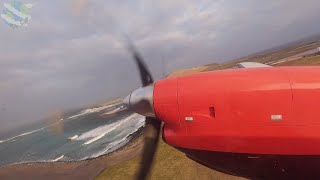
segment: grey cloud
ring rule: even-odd
[[[6,104],[7,112],[0,112],[1,131],[7,128],[39,119],[55,110],[77,107],[118,97],[125,95],[140,85],[137,71],[129,53],[125,50],[125,42],[121,33],[128,34],[145,58],[156,79],[162,78],[164,71],[169,72],[173,70],[209,63],[221,62],[239,57],[311,35],[319,32],[320,25],[316,23],[320,16],[317,9],[320,5],[320,1],[312,0],[306,2],[297,0],[263,1],[248,0],[244,1],[213,1],[205,0],[197,1],[187,0],[173,1],[169,0],[155,1],[146,0],[132,1],[118,1],[78,0],[66,1],[62,0],[50,1],[41,0],[32,10],[32,19],[28,27],[14,30],[2,23],[0,25],[0,51],[1,55],[0,64],[0,98],[2,103]]]

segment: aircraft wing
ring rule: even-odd
[[[243,62],[238,64],[233,68],[257,68],[268,67],[272,67],[272,66],[256,62]]]

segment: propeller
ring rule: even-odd
[[[157,148],[157,144],[159,140],[159,136],[161,127],[161,121],[155,117],[153,106],[153,79],[142,57],[130,41],[129,42],[129,50],[132,54],[136,65],[139,71],[142,84],[142,87],[136,90],[129,95],[124,100],[125,105],[130,109],[138,113],[146,116],[146,122],[144,132],[144,141],[145,141],[143,149],[142,157],[139,170],[138,170],[136,178],[138,180],[142,180],[146,179],[148,175],[153,162],[155,153]]]

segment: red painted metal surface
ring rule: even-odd
[[[300,155],[320,155],[320,67],[274,67],[272,68],[240,69],[234,69],[210,72],[176,78],[170,78],[158,81],[155,85],[154,92],[154,106],[157,117],[166,123],[164,131],[166,142],[171,145],[185,148],[214,151],[244,153],[267,154]]]

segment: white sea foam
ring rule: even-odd
[[[51,162],[55,162],[60,160],[64,158],[64,155],[61,156],[55,159],[51,160]]]
[[[130,137],[129,139],[130,134],[131,134],[135,132],[140,128],[145,125],[145,123],[144,118],[142,118],[133,126],[136,128],[131,129],[132,131],[123,138],[120,139],[112,142],[107,145],[104,149],[92,155],[91,158],[95,158],[100,156],[114,151],[123,146],[130,141]]]
[[[86,145],[91,144],[91,143],[96,141],[100,139],[106,135],[104,134],[108,134],[106,133],[104,133],[94,138],[90,139],[90,140],[85,142],[83,145]]]
[[[107,112],[103,114],[108,115],[113,114],[117,112],[122,108],[119,108],[121,107],[117,108],[108,112]]]
[[[74,140],[78,138],[78,135],[74,135],[74,136],[67,138],[70,140]]]
[[[93,113],[98,112],[99,112],[106,109],[114,106],[118,104],[111,104],[113,105],[109,105],[96,108],[87,109],[82,111],[78,114],[74,115],[70,117],[68,117],[68,119],[72,119],[82,116]]]
[[[129,136],[138,130],[138,129],[144,125],[144,116],[136,114],[132,114],[127,117],[108,125],[104,125],[83,133],[81,134],[71,134],[68,139],[73,141],[69,141],[68,143],[72,143],[74,141],[81,140],[81,143],[87,147],[83,148],[84,152],[83,154],[75,155],[70,158],[68,156],[69,151],[65,148],[61,148],[62,152],[58,147],[57,151],[59,154],[53,157],[49,155],[49,159],[43,160],[39,160],[37,156],[33,157],[31,156],[26,159],[34,159],[34,162],[47,162],[64,161],[68,161],[86,159],[84,156],[91,158],[97,157],[114,151],[126,145],[130,140]],[[16,138],[23,136],[29,135],[38,131],[42,130],[46,130],[47,126],[43,128],[21,134],[17,136],[10,138],[6,140],[0,140],[0,143],[6,141],[14,142]],[[96,150],[93,153],[90,146],[97,146]],[[74,144],[78,146],[77,142]],[[92,144],[89,146],[87,145]],[[82,149],[81,147],[78,148]],[[19,141],[19,139],[16,140]],[[14,143],[11,144],[14,145]]]
[[[102,126],[99,127],[89,131],[79,136],[76,140],[85,140],[91,138],[91,139],[87,141],[82,145],[87,145],[92,143],[100,139],[106,135],[107,134],[119,128],[126,126],[126,127],[131,125],[134,124],[142,124],[141,126],[143,125],[144,121],[144,116],[142,116],[137,114],[133,114],[129,116],[120,121],[110,124]],[[132,121],[132,123],[128,123],[131,121]]]
[[[101,151],[98,152],[92,155],[91,158],[95,158],[105,154],[113,151],[121,147],[126,144],[129,140],[129,138],[128,140],[126,136],[125,138],[123,138],[119,140],[113,142],[107,145],[106,148]]]
[[[41,129],[34,130],[29,132],[23,133],[19,135],[13,137],[3,140],[0,141],[0,143],[2,143],[13,140],[15,141],[16,138],[24,136],[29,135],[38,131],[43,130],[43,128],[39,128]]]
[[[119,107],[113,110],[109,111],[105,113],[104,114],[104,115],[108,115],[123,111],[124,110],[128,109],[122,105],[122,106]]]

